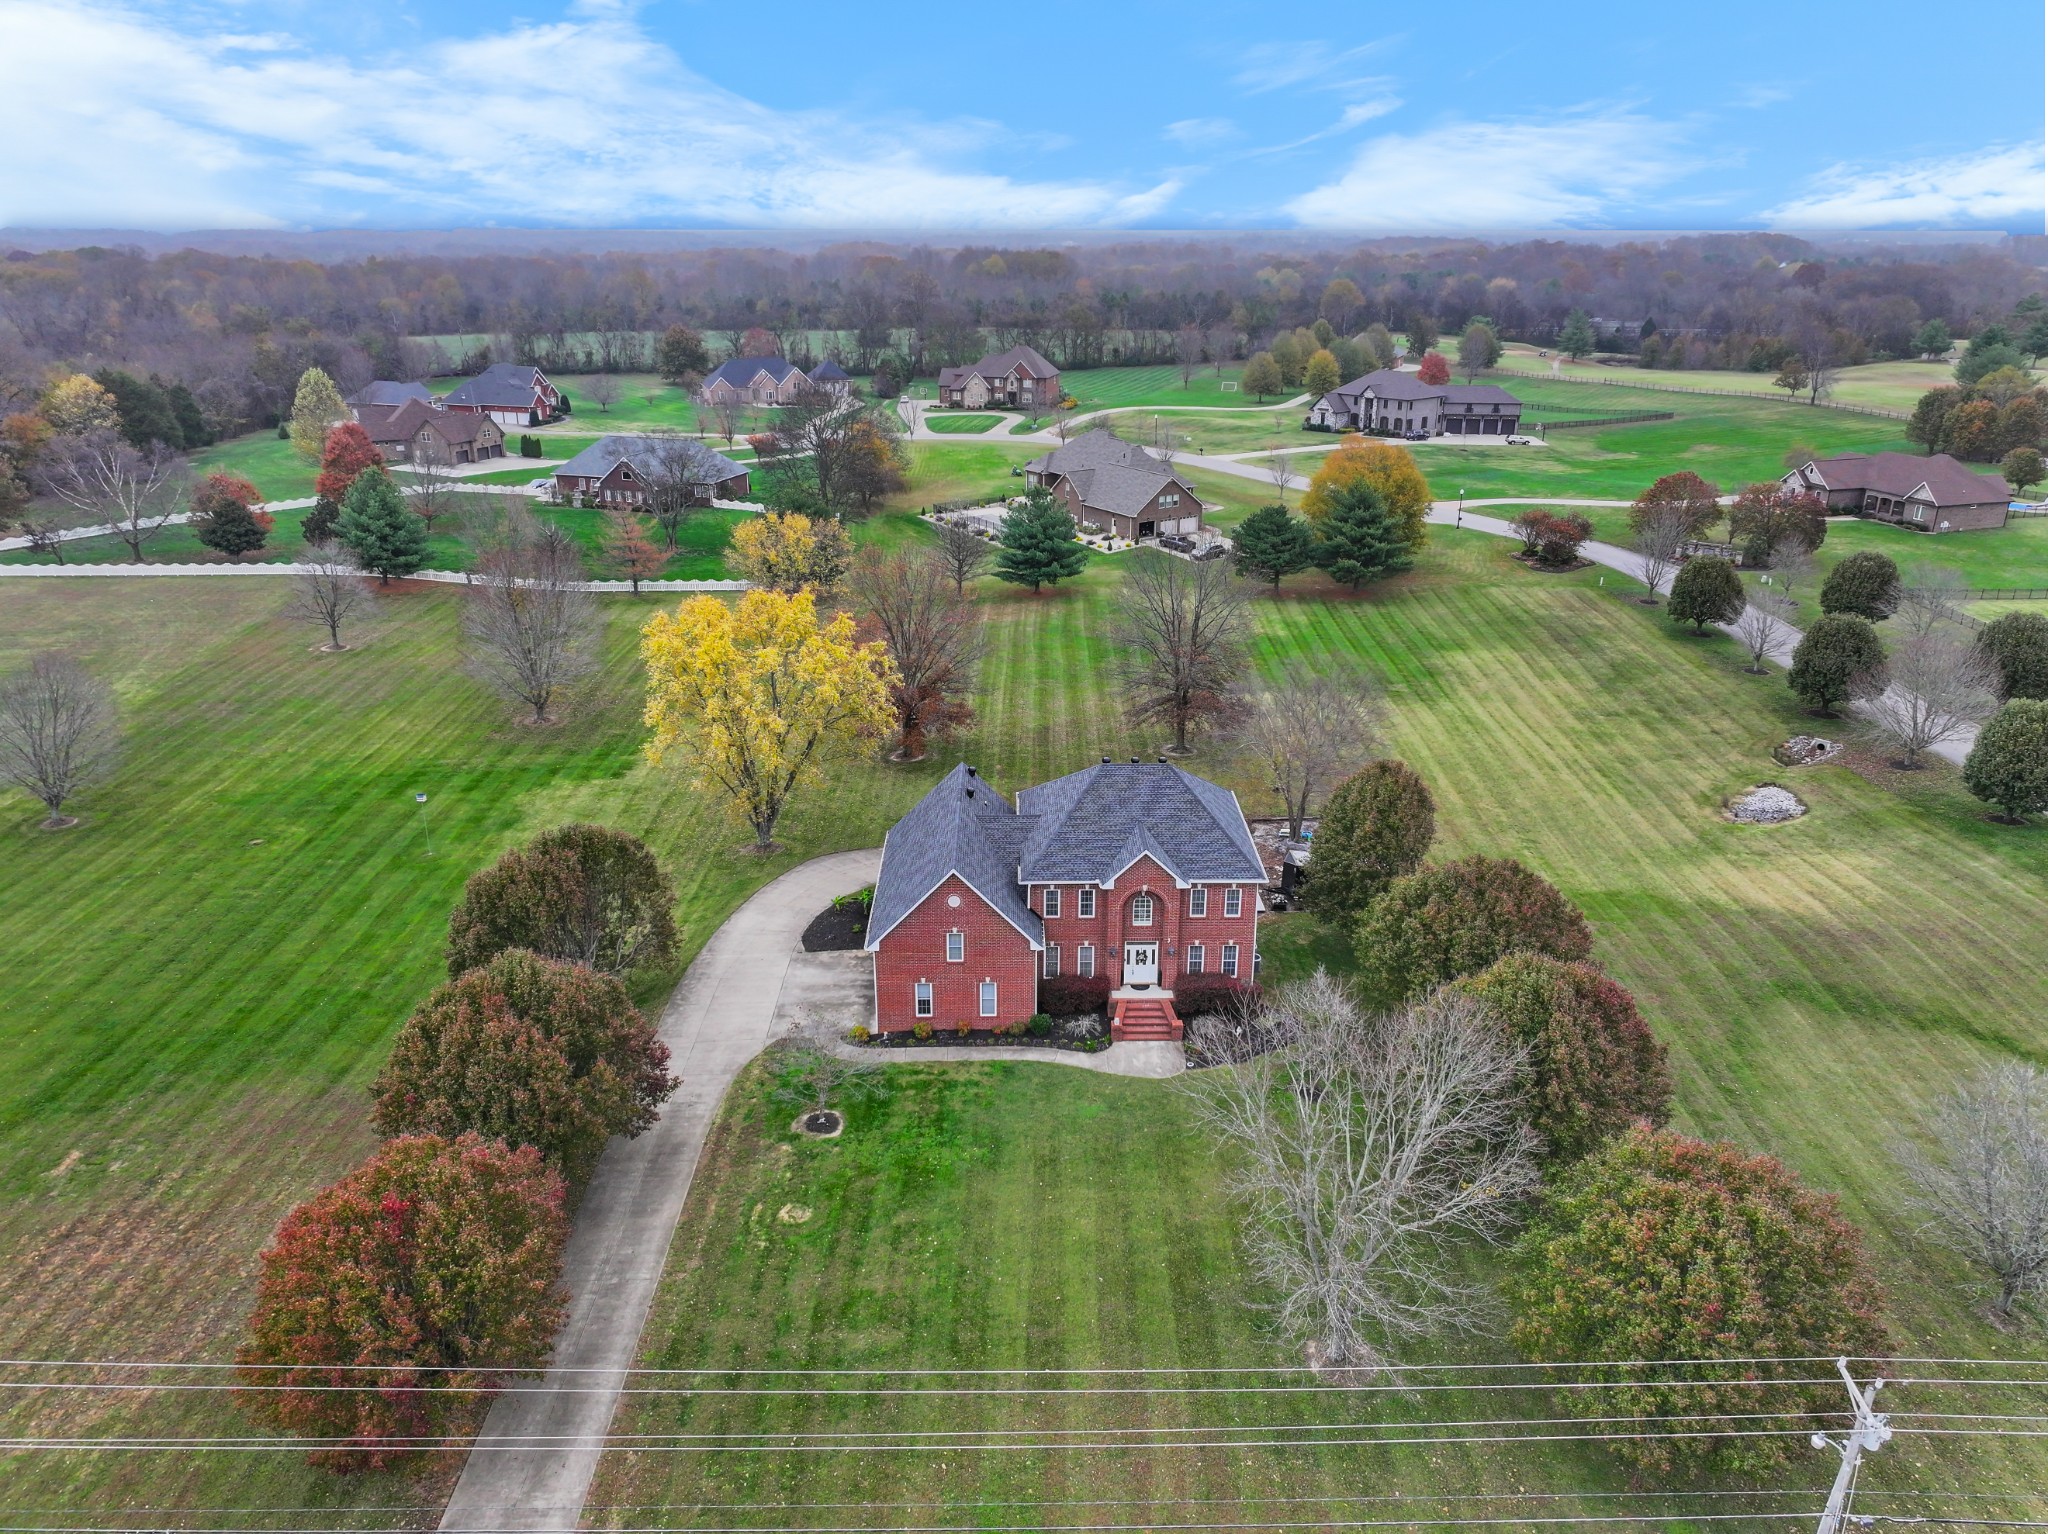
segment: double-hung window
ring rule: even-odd
[[[1191,917],[1198,918],[1206,917],[1207,913],[1208,892],[1205,887],[1197,886],[1190,891],[1189,913]]]
[[[1047,887],[1043,893],[1043,915],[1048,918],[1058,918],[1061,913],[1061,890],[1056,887]]]
[[[1221,967],[1223,975],[1235,979],[1239,973],[1239,946],[1234,943],[1225,943],[1221,951]]]
[[[1203,973],[1206,958],[1204,945],[1197,943],[1189,946],[1186,951],[1186,973],[1190,975],[1198,975]]]
[[[916,1017],[927,1018],[933,1016],[934,1004],[932,983],[921,980],[914,985],[914,1009]]]
[[[998,989],[997,982],[985,979],[979,986],[979,1012],[982,1017],[993,1017],[997,1015],[998,1007]]]
[[[964,961],[964,932],[959,929],[951,929],[946,936],[946,955],[948,963],[959,963]]]
[[[1096,890],[1091,886],[1083,886],[1077,892],[1077,916],[1084,918],[1093,918],[1096,913]]]
[[[1047,978],[1055,978],[1059,976],[1061,959],[1059,944],[1048,944],[1044,950],[1043,973]]]
[[[1077,947],[1077,974],[1083,978],[1092,978],[1095,973],[1095,950],[1093,944],[1083,943]]]
[[[1241,889],[1234,887],[1224,890],[1224,917],[1229,918],[1238,918],[1242,913],[1242,903],[1243,893]]]

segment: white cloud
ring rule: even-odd
[[[1239,158],[1253,158],[1284,153],[1346,132],[1364,123],[1398,110],[1404,104],[1398,97],[1385,96],[1351,104],[1344,109],[1337,121],[1306,135],[1284,143],[1240,152]]]
[[[1877,169],[1837,165],[1815,178],[1808,192],[1761,215],[1769,225],[1786,228],[1874,228],[1895,226],[1948,227],[1963,225],[2008,226],[2021,220],[2038,220],[2043,208],[2043,154],[2040,145],[1995,146],[1980,152]]]
[[[1367,82],[1351,78],[1351,66],[1391,46],[1398,39],[1390,36],[1336,51],[1322,41],[1258,43],[1241,51],[1242,63],[1233,76],[1233,83],[1254,94],[1296,86],[1318,89],[1344,89]]]
[[[36,124],[32,139],[20,138],[0,188],[0,224],[143,227],[244,226],[289,222],[526,220],[595,225],[653,221],[812,226],[1073,225],[1135,221],[1167,206],[1178,183],[1137,190],[1086,180],[1029,182],[948,165],[964,139],[985,142],[987,124],[871,127],[824,112],[777,112],[709,83],[637,26],[630,6],[586,1],[567,20],[433,42],[389,58],[359,61],[310,53],[288,39],[176,27],[143,11],[43,0],[0,0],[0,34],[9,38],[10,121]]]
[[[1455,122],[1414,134],[1385,134],[1365,142],[1341,177],[1288,201],[1284,209],[1302,224],[1318,227],[1447,231],[1599,224],[1617,208],[1685,173],[1690,167],[1679,151],[1679,128],[1623,110],[1583,111],[1550,120]]]
[[[1185,118],[1169,124],[1162,130],[1162,137],[1185,145],[1196,146],[1218,143],[1236,136],[1240,130],[1234,122],[1227,118]]]

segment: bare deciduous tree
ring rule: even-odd
[[[1292,454],[1275,449],[1266,457],[1266,465],[1275,488],[1279,504],[1284,505],[1293,474],[1294,458]]]
[[[1281,802],[1293,839],[1300,840],[1303,823],[1326,790],[1377,756],[1384,714],[1376,684],[1365,676],[1335,678],[1290,674],[1282,683],[1253,697],[1233,735],[1236,750],[1258,769]]]
[[[1799,606],[1797,593],[1814,585],[1819,565],[1810,551],[1795,544],[1782,546],[1774,552],[1772,567],[1766,577],[1774,591],[1781,594],[1787,606],[1788,618]]]
[[[1458,1280],[1452,1244],[1461,1238],[1495,1239],[1509,1227],[1518,1199],[1534,1185],[1533,1139],[1513,1096],[1524,1058],[1489,1011],[1476,1000],[1445,989],[1392,1013],[1368,1015],[1338,981],[1322,971],[1277,993],[1270,1006],[1295,1042],[1225,1070],[1203,1072],[1195,1087],[1206,1118],[1242,1155],[1232,1190],[1248,1207],[1254,1269],[1278,1293],[1277,1316],[1286,1331],[1307,1341],[1318,1366],[1378,1366],[1401,1339],[1480,1323],[1487,1312],[1487,1289]]]
[[[159,441],[139,450],[111,431],[102,430],[50,442],[38,464],[42,484],[49,493],[89,519],[109,525],[139,563],[143,560],[143,546],[185,507],[189,472],[182,457]]]
[[[948,565],[932,551],[884,551],[868,545],[859,552],[848,579],[848,593],[856,607],[882,636],[898,669],[890,700],[899,734],[894,760],[922,761],[928,736],[964,728],[973,718],[970,702],[975,667],[982,653],[983,636],[975,607],[954,587]]]
[[[118,748],[115,708],[110,690],[65,653],[48,651],[35,654],[27,667],[0,684],[0,777],[31,794],[46,806],[45,830],[75,826],[77,818],[62,815],[63,803],[110,770]]]
[[[294,575],[285,615],[290,620],[321,626],[328,633],[328,642],[320,648],[331,653],[349,649],[342,636],[344,625],[358,615],[374,609],[375,599],[354,555],[338,544],[320,542],[310,544],[298,562],[303,568]]]
[[[1176,360],[1183,388],[1187,388],[1194,373],[1201,364],[1203,345],[1203,336],[1200,328],[1190,322],[1179,327],[1175,334],[1175,346]]]
[[[622,397],[622,387],[619,380],[609,372],[600,372],[590,376],[584,381],[583,388],[585,395],[598,405],[601,413],[608,413],[610,407]]]
[[[1688,535],[1685,515],[1677,507],[1660,507],[1652,512],[1635,531],[1630,544],[1637,557],[1639,574],[1648,591],[1640,601],[1645,605],[1654,605],[1682,560],[1682,551]]]
[[[582,588],[583,574],[573,542],[557,526],[540,523],[521,508],[498,510],[490,531],[481,541],[464,616],[466,647],[473,672],[502,696],[530,708],[530,724],[549,723],[547,710],[559,691],[593,670],[597,619],[591,596]]]
[[[937,527],[936,556],[941,560],[948,575],[954,582],[956,593],[964,593],[964,585],[978,576],[993,556],[992,546],[970,529],[948,522],[940,522]]]
[[[645,507],[663,533],[670,554],[678,548],[681,528],[703,508],[709,470],[702,465],[709,450],[696,440],[669,429],[659,429],[648,434],[642,449],[634,455],[633,463],[640,476]]]
[[[1228,723],[1240,708],[1235,688],[1246,662],[1246,640],[1250,625],[1248,588],[1222,560],[1187,561],[1156,550],[1133,553],[1124,573],[1122,610],[1116,631],[1125,648],[1117,667],[1135,720],[1165,723],[1173,732],[1173,752],[1186,754],[1191,731],[1205,723]]]
[[[2010,1319],[2017,1305],[2048,1290],[2048,1076],[2028,1064],[2008,1063],[1987,1068],[1957,1089],[1927,1121],[1923,1144],[1902,1145],[1899,1155],[1915,1190],[1914,1202],[1928,1215],[1931,1235],[1990,1275],[1996,1292],[1991,1307],[2000,1319]]]
[[[1864,712],[1877,738],[1902,755],[1893,764],[1905,770],[1918,770],[1922,752],[1963,736],[1998,710],[1997,677],[1992,664],[1970,640],[1952,629],[1906,635],[1889,656],[1889,685],[1862,698]]]
[[[1914,566],[1901,586],[1898,606],[1893,616],[1897,628],[1917,637],[1955,629],[1964,622],[1968,591],[1961,577],[1951,569],[1923,564]]]
[[[464,493],[457,488],[458,482],[446,474],[433,472],[430,465],[413,464],[392,475],[408,509],[420,518],[431,537],[437,523],[447,519],[454,521]]]
[[[1732,626],[1735,635],[1748,652],[1750,663],[1746,669],[1753,674],[1765,674],[1768,669],[1766,662],[1774,650],[1792,640],[1792,633],[1788,626],[1791,612],[1790,600],[1774,590],[1761,587],[1752,592],[1743,610]]]
[[[834,1035],[839,1031],[827,1017],[807,1012],[783,1040],[778,1041],[770,1063],[778,1080],[773,1094],[781,1100],[796,1103],[807,1112],[821,1112],[831,1107],[836,1099],[843,1101],[868,1095],[878,1086],[882,1058],[864,1058],[841,1053]]]

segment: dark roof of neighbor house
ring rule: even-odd
[[[359,421],[373,444],[409,443],[423,426],[430,426],[447,442],[454,444],[472,441],[496,428],[489,417],[478,413],[446,412],[413,398],[394,408],[360,407]]]
[[[1418,373],[1382,368],[1342,385],[1323,398],[1339,400],[1342,408],[1353,408],[1353,402],[1369,393],[1376,399],[1397,400],[1441,399],[1448,403],[1498,403],[1521,404],[1519,398],[1496,384],[1454,384],[1434,385],[1422,383]]]
[[[354,407],[358,421],[373,444],[409,441],[415,427],[400,420],[411,421],[413,408],[429,409],[417,401],[409,400],[400,404],[387,406],[363,405]]]
[[[2009,503],[2011,490],[2000,476],[1973,471],[1947,453],[1925,457],[1907,453],[1887,452],[1872,454],[1844,454],[1805,465],[1831,490],[1861,490],[1903,499],[1924,485],[1937,506],[1974,505],[1990,502]]]
[[[1023,884],[1058,882],[1109,882],[1141,854],[1149,853],[1182,882],[1264,881],[1263,866],[1235,794],[1170,763],[1104,763],[1023,791],[1018,796],[1018,817],[1031,823],[1017,874]]]
[[[836,362],[828,358],[810,371],[808,375],[813,382],[832,382],[851,381],[851,376]]]
[[[1112,465],[1165,471],[1166,465],[1145,446],[1122,439],[1108,428],[1096,428],[1072,439],[1051,452],[1030,461],[1024,466],[1027,471],[1059,475],[1070,475],[1080,470]]]
[[[952,387],[970,377],[979,376],[992,378],[1006,376],[1021,366],[1026,375],[1033,378],[1050,378],[1058,376],[1059,370],[1032,347],[1020,345],[998,354],[989,354],[970,366],[942,368],[939,379],[940,387]]]
[[[540,385],[545,382],[545,376],[538,368],[528,365],[500,363],[491,365],[474,378],[469,379],[445,396],[444,404],[477,406],[487,408],[530,409]]]
[[[746,466],[730,459],[692,438],[621,434],[603,437],[552,471],[556,477],[602,478],[622,461],[643,469],[655,451],[682,451],[688,453],[691,482],[715,485],[748,472]]]
[[[354,392],[344,402],[351,407],[374,407],[395,408],[413,400],[433,404],[433,397],[424,384],[417,382],[374,380]]]
[[[792,373],[801,371],[795,364],[780,356],[730,358],[712,370],[704,379],[704,387],[722,380],[736,388],[749,385],[758,373],[765,371],[778,386]]]
[[[975,769],[963,763],[957,766],[887,832],[865,943],[870,951],[948,877],[957,875],[1028,939],[1035,950],[1043,945],[1043,927],[1015,876],[1027,827],[1003,796],[978,777]]]

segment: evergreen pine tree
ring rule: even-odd
[[[1322,523],[1316,550],[1316,566],[1356,590],[1366,581],[1412,568],[1408,544],[1377,491],[1360,483],[1342,486],[1332,499],[1330,511]]]
[[[1085,549],[1076,541],[1074,521],[1063,505],[1041,486],[1029,491],[1022,505],[1012,509],[1002,523],[1001,544],[994,566],[996,576],[1011,583],[1028,585],[1035,593],[1044,585],[1079,575],[1088,562]]]
[[[1580,358],[1596,349],[1597,337],[1587,316],[1582,310],[1574,309],[1570,313],[1560,334],[1558,344],[1559,348],[1575,359]]]
[[[381,466],[360,473],[344,498],[336,529],[341,542],[354,553],[364,569],[377,575],[386,586],[393,576],[408,576],[423,567],[427,550],[427,531],[422,521],[406,507],[399,492]]]
[[[1273,504],[1256,509],[1238,528],[1234,536],[1234,563],[1239,573],[1269,580],[1276,590],[1284,577],[1314,567],[1317,552],[1313,530],[1304,520],[1293,518],[1283,505]]]

